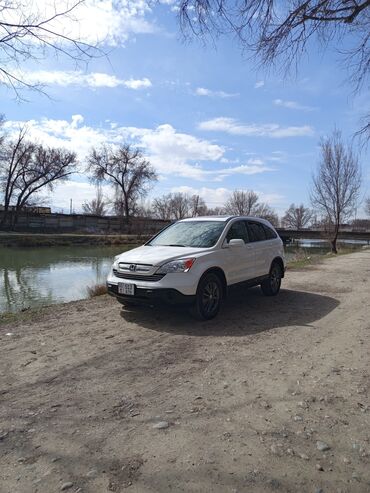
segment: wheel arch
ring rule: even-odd
[[[222,283],[223,291],[223,298],[225,298],[227,294],[227,283],[225,274],[222,268],[214,266],[213,267],[209,267],[202,275],[199,280],[198,284],[199,286],[200,281],[207,275],[212,273],[218,276],[220,279]]]
[[[271,263],[270,269],[271,271],[272,266],[276,263],[278,263],[280,265],[282,272],[282,278],[284,278],[285,274],[285,269],[283,259],[279,256],[278,256],[274,258]]]

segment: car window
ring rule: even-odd
[[[219,238],[225,227],[225,221],[198,221],[181,221],[173,224],[165,229],[150,241],[146,244],[153,246],[160,246],[209,248],[215,245]]]
[[[263,225],[264,231],[265,229],[266,239],[273,239],[277,238],[277,235],[272,229],[265,225]]]
[[[231,225],[226,237],[227,242],[228,242],[232,239],[243,239],[245,243],[248,243],[249,241],[248,233],[246,227],[244,223],[244,221],[237,221]]]
[[[252,242],[262,241],[266,240],[266,236],[264,227],[261,223],[248,221],[247,224],[248,231],[251,243]]]

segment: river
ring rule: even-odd
[[[126,247],[122,246],[88,247],[78,246],[64,247],[10,248],[0,246],[0,312],[15,312],[31,307],[35,307],[87,298],[87,287],[100,283],[104,283],[114,256],[133,246]],[[288,260],[298,252],[308,251],[310,255],[324,254],[329,250],[327,244],[319,242],[310,242],[304,241],[300,245],[288,246],[286,250]]]

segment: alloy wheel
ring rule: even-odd
[[[213,281],[209,281],[204,287],[202,293],[202,307],[204,312],[206,316],[212,315],[218,308],[220,302],[221,296],[220,288],[217,282]]]

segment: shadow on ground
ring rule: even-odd
[[[221,311],[216,319],[205,322],[200,322],[191,317],[187,309],[180,307],[160,306],[154,307],[140,306],[121,309],[121,317],[125,320],[155,331],[161,332],[199,336],[244,336],[269,330],[276,328],[292,326],[314,327],[316,322],[327,315],[339,305],[339,301],[332,297],[301,291],[282,289],[277,297],[264,297],[259,288],[248,289],[244,287],[239,287],[232,290]]]

